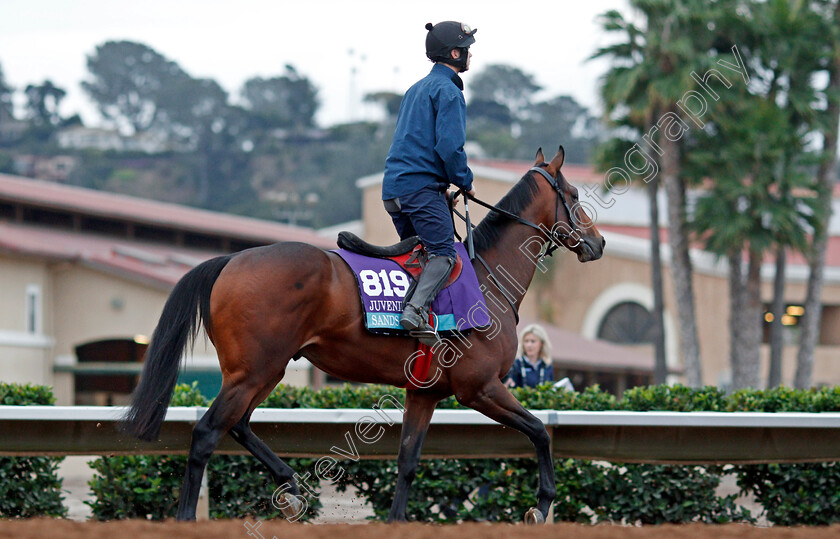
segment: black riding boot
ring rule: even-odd
[[[455,261],[446,256],[433,256],[428,261],[420,276],[416,287],[402,314],[400,321],[401,326],[410,331],[410,335],[417,338],[423,343],[432,346],[438,342],[439,338],[433,327],[429,323],[429,309],[438,292],[443,288],[451,272]]]

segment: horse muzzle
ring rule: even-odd
[[[601,235],[596,237],[585,237],[580,241],[579,246],[576,252],[579,262],[583,263],[597,260],[601,258],[605,247],[606,241]]]

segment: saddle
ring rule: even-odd
[[[381,246],[370,244],[349,231],[343,231],[338,234],[337,243],[338,247],[360,255],[378,258],[390,259],[398,264],[410,274],[416,282],[428,259],[426,252],[418,236],[411,237],[389,246]],[[449,286],[458,279],[463,268],[463,261],[460,255],[456,254],[456,262],[445,285]]]

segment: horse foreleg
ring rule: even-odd
[[[543,423],[520,404],[498,379],[495,379],[471,397],[459,401],[501,424],[515,429],[525,434],[535,446],[538,461],[539,473],[538,507],[529,509],[525,517],[526,523],[543,523],[556,494],[555,478],[550,446],[550,438]]]
[[[177,515],[177,520],[196,520],[196,509],[202,477],[209,459],[222,437],[244,413],[253,397],[238,387],[229,388],[223,387],[219,394],[207,412],[199,421],[193,431],[187,466],[181,491]]]
[[[294,479],[294,470],[274,453],[261,439],[254,434],[250,427],[250,410],[230,431],[231,436],[263,464],[269,471],[272,476],[276,486],[281,488],[272,498],[273,503],[279,502],[278,507],[287,519],[293,521],[298,520],[307,507],[300,496],[298,487]]]
[[[406,510],[409,490],[415,476],[424,440],[436,405],[440,398],[420,393],[416,391],[406,391],[405,411],[401,433],[400,449],[398,459],[398,475],[394,498],[387,522],[406,521]]]

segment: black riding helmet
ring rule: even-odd
[[[466,67],[467,56],[466,49],[475,42],[474,34],[478,31],[463,23],[452,21],[445,21],[437,24],[427,23],[425,27],[428,31],[426,38],[426,55],[430,60],[435,62],[440,61],[462,67]],[[463,49],[460,60],[453,60],[450,56],[450,51],[456,48]]]

